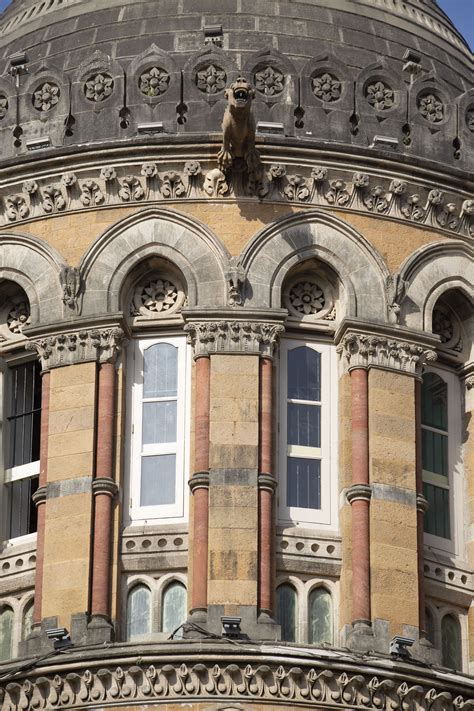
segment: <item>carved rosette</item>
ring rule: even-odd
[[[35,340],[28,341],[25,346],[26,350],[35,351],[41,363],[43,373],[53,368],[84,362],[95,361],[102,363],[114,361],[119,352],[126,342],[124,332],[117,327],[77,331],[48,336]]]
[[[335,303],[334,300],[333,289],[327,280],[320,274],[317,275],[309,273],[296,275],[286,286],[283,293],[283,304],[288,310],[290,317],[307,322],[320,321],[324,319],[328,319],[333,320]]]
[[[439,123],[444,120],[445,106],[439,97],[432,93],[431,93],[420,96],[418,100],[418,111],[424,119],[430,123]]]
[[[370,334],[362,334],[349,331],[343,337],[337,348],[338,353],[347,369],[376,367],[417,376],[421,376],[421,369],[427,363],[436,361],[437,356],[435,351],[417,344],[404,341],[386,336]]]
[[[93,102],[100,102],[106,99],[112,94],[114,87],[114,81],[112,77],[106,73],[97,73],[89,78],[84,85],[84,94],[87,99]]]
[[[198,89],[204,93],[209,95],[213,95],[225,89],[227,78],[225,71],[221,68],[211,64],[208,66],[203,68],[197,72],[195,81]]]
[[[132,315],[148,319],[165,318],[180,311],[185,303],[185,291],[180,281],[175,275],[159,274],[140,282],[135,289],[132,301]]]
[[[280,94],[283,92],[285,79],[284,74],[277,69],[271,66],[267,66],[255,72],[254,82],[257,90],[262,94],[268,97],[272,97]]]
[[[394,106],[394,91],[389,85],[380,80],[368,85],[365,91],[366,100],[376,111],[385,111]]]
[[[30,305],[24,296],[17,296],[6,301],[0,309],[0,343],[5,344],[24,339],[23,329],[30,324]]]
[[[175,699],[201,699],[214,704],[220,701],[230,708],[233,701],[267,703],[284,708],[304,707],[342,709],[352,708],[430,711],[473,711],[474,703],[470,697],[470,686],[467,680],[461,681],[465,696],[447,690],[445,680],[421,673],[402,676],[384,669],[365,671],[351,664],[342,672],[316,660],[309,666],[299,659],[291,663],[283,660],[279,665],[272,662],[261,663],[257,660],[247,663],[234,658],[195,663],[187,659],[180,663],[175,661],[144,663],[137,653],[137,663],[118,666],[102,662],[100,666],[58,667],[48,675],[12,680],[0,687],[0,700],[2,711],[8,711],[83,708],[137,704],[155,704]]]
[[[140,75],[139,80],[139,89],[144,96],[152,97],[156,97],[165,93],[169,87],[170,75],[164,70],[156,66],[152,66]]]
[[[219,353],[226,354],[230,353],[255,354],[271,357],[280,336],[285,328],[280,324],[250,321],[206,321],[188,323],[183,327],[187,334],[187,341],[194,347],[194,357]]]
[[[60,95],[60,89],[54,82],[43,82],[33,93],[32,102],[35,109],[39,111],[46,112],[50,110],[58,103]]]
[[[327,72],[324,72],[313,77],[311,81],[312,85],[312,91],[315,97],[327,103],[337,101],[341,95],[341,81],[335,76]]]
[[[443,304],[437,304],[433,310],[432,323],[432,327],[433,333],[439,336],[441,340],[442,347],[448,349],[456,351],[461,351],[463,346],[461,335],[461,328],[459,322],[453,311]]]
[[[8,111],[9,104],[7,96],[3,94],[0,94],[0,120],[2,120],[6,115]]]

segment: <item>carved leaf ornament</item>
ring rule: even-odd
[[[100,102],[106,99],[112,94],[114,86],[114,82],[112,77],[105,73],[97,73],[85,82],[84,89],[85,97],[89,100],[95,102]]]
[[[12,333],[21,334],[25,326],[29,325],[30,321],[30,310],[28,302],[24,301],[13,306],[10,310],[7,317],[7,324],[8,328]]]
[[[6,115],[8,111],[8,105],[9,107],[8,99],[5,95],[1,94],[0,95],[0,120],[2,120]]]
[[[379,81],[368,85],[366,91],[366,97],[369,104],[378,111],[382,111],[391,108],[394,104],[394,91],[384,81]]]
[[[152,97],[160,96],[166,92],[169,86],[170,76],[166,71],[156,66],[154,66],[141,74],[139,78],[139,88],[142,93],[147,96]]]
[[[258,91],[268,96],[274,96],[280,94],[284,88],[284,76],[282,72],[270,66],[268,66],[255,73],[255,86]]]
[[[45,82],[38,87],[33,93],[32,101],[35,109],[45,112],[50,110],[58,103],[60,95],[60,89],[54,82]]]
[[[211,94],[215,94],[225,89],[227,77],[224,70],[212,64],[211,64],[197,72],[196,77],[196,85],[198,89],[204,93]]]
[[[314,77],[312,80],[312,90],[314,95],[319,99],[325,102],[337,101],[341,95],[341,83],[338,78],[326,72]]]
[[[294,310],[304,315],[308,315],[317,313],[323,309],[325,304],[325,297],[323,291],[316,282],[303,281],[297,283],[290,289],[289,296],[289,301]]]
[[[420,97],[418,101],[418,110],[425,120],[431,123],[438,123],[443,121],[445,108],[443,103],[439,97],[432,93]]]

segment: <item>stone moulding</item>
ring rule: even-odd
[[[245,184],[240,173],[227,177],[211,163],[205,167],[197,160],[184,162],[170,161],[163,164],[146,162],[123,166],[108,165],[50,176],[46,179],[32,177],[22,182],[5,183],[0,189],[0,226],[22,223],[29,220],[88,209],[102,209],[110,206],[189,200],[230,199],[253,199],[263,201],[327,207],[332,209],[370,214],[420,226],[458,236],[474,237],[474,200],[467,195],[448,190],[432,189],[428,184],[411,181],[401,177],[353,171],[335,166],[311,165],[307,161],[291,168],[279,163],[266,163],[262,179]]]
[[[102,363],[113,361],[125,342],[125,334],[119,327],[111,328],[97,328],[88,330],[84,329],[55,335],[50,335],[43,338],[27,341],[25,345],[26,350],[35,351],[41,363],[42,371],[45,372],[53,368],[89,361],[96,361]]]
[[[435,351],[418,344],[382,335],[358,333],[349,331],[344,334],[337,347],[337,351],[347,369],[376,367],[404,373],[420,377],[423,365],[436,360],[437,356]]]
[[[259,354],[271,357],[279,336],[284,332],[284,327],[280,324],[251,321],[198,321],[185,324],[184,329],[187,334],[187,342],[193,346],[195,358],[203,355],[220,353],[224,354],[237,353]]]
[[[411,670],[405,675],[390,673],[383,669],[365,670],[351,663],[345,668],[340,664],[322,664],[320,660],[309,666],[299,657],[292,664],[286,659],[279,664],[254,659],[229,661],[212,654],[216,659],[195,663],[177,661],[171,657],[168,663],[135,662],[119,665],[103,662],[97,667],[69,668],[56,666],[54,675],[44,668],[34,677],[0,683],[0,703],[3,711],[9,711],[99,707],[136,704],[147,705],[178,699],[182,701],[201,700],[213,701],[228,700],[280,704],[284,708],[294,707],[348,709],[376,709],[383,711],[472,711],[474,705],[469,682],[457,685],[451,680],[448,689],[443,679],[433,675],[428,679],[420,674],[415,676]]]

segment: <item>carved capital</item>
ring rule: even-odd
[[[104,495],[108,496],[113,499],[117,495],[119,490],[118,486],[115,481],[108,477],[98,477],[93,480],[92,485],[92,492],[94,496],[100,495]]]
[[[47,487],[45,486],[40,486],[34,493],[31,498],[36,507],[46,502],[47,494]]]
[[[417,494],[416,497],[416,505],[417,511],[419,511],[423,513],[423,514],[428,510],[429,506],[429,504],[426,498],[421,494]]]
[[[468,376],[465,381],[465,385],[468,390],[470,390],[474,388],[474,374],[472,374]]]
[[[346,492],[346,497],[349,503],[351,504],[355,501],[359,500],[370,501],[372,494],[372,490],[371,486],[364,484],[353,484]]]
[[[115,327],[109,328],[77,331],[48,336],[35,340],[31,340],[26,343],[26,350],[35,351],[41,363],[43,372],[54,368],[81,362],[96,361],[102,363],[113,361],[126,341],[122,329]]]
[[[209,489],[209,472],[197,472],[193,474],[188,483],[192,494],[196,490],[200,488]]]
[[[274,476],[265,473],[261,473],[258,477],[257,484],[258,482],[258,488],[269,491],[273,494],[276,490],[278,485],[276,480]]]
[[[437,357],[435,351],[426,348],[418,344],[382,335],[370,334],[362,334],[349,331],[343,337],[337,348],[337,352],[349,370],[356,368],[363,368],[376,367],[406,373],[412,375],[420,376],[422,367],[425,363],[435,361]]]
[[[187,333],[187,341],[193,346],[195,357],[218,353],[226,354],[231,353],[248,353],[271,357],[276,343],[284,328],[281,324],[246,321],[207,321],[187,323],[183,328]]]

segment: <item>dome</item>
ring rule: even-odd
[[[0,84],[2,146],[0,156],[5,159],[24,152],[26,136],[49,136],[52,147],[136,137],[138,124],[161,121],[167,134],[206,133],[219,130],[224,86],[239,74],[248,75],[257,88],[256,119],[283,124],[282,132],[288,138],[367,146],[378,133],[398,143],[397,152],[453,163],[459,168],[468,162],[468,145],[472,138],[471,113],[472,56],[464,40],[433,0],[342,0],[303,0],[288,2],[261,0],[226,0],[217,8],[207,0],[194,0],[122,3],[111,0],[14,0],[0,18]],[[20,97],[18,117],[14,109],[14,90],[9,61],[19,52],[26,52],[27,64],[19,77]],[[99,109],[106,106],[112,111],[107,122],[96,121]],[[453,142],[458,140],[463,147],[453,160]]]

